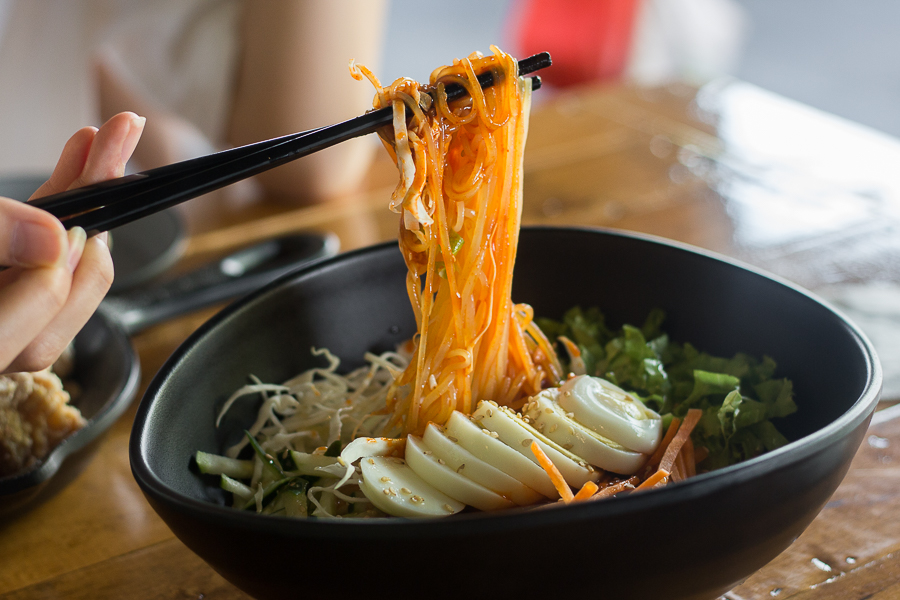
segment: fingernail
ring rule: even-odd
[[[134,117],[131,121],[129,131],[123,142],[122,151],[122,164],[127,163],[135,149],[141,136],[146,121],[146,117]]]
[[[11,257],[17,266],[31,267],[48,266],[55,264],[59,258],[61,248],[59,231],[40,223],[23,221],[16,224],[12,236]]]
[[[69,249],[67,260],[67,266],[70,272],[74,272],[79,262],[83,252],[87,238],[85,230],[80,227],[75,227],[68,231]]]

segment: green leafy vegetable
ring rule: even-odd
[[[285,476],[284,472],[278,460],[264,451],[254,437],[246,430],[245,435],[247,436],[249,443],[262,463],[263,467],[261,480],[264,486],[269,484],[269,483],[282,480]]]
[[[464,242],[463,238],[455,231],[451,229],[449,235],[450,248],[451,254],[455,255],[461,249]]]
[[[770,420],[784,417],[796,411],[791,381],[774,378],[776,363],[769,357],[757,358],[741,353],[728,357],[717,357],[700,351],[688,343],[672,342],[662,330],[665,314],[659,309],[652,310],[641,326],[625,325],[615,332],[609,328],[599,308],[583,309],[577,306],[567,312],[560,321],[538,318],[538,324],[551,340],[564,335],[578,345],[588,374],[605,378],[636,394],[649,406],[661,414],[666,428],[674,417],[683,418],[690,408],[700,408],[704,414],[691,436],[696,446],[706,448],[709,454],[700,467],[710,470],[730,465],[785,445],[787,440]]]

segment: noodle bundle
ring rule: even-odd
[[[308,370],[280,386],[255,382],[236,391],[225,403],[219,418],[241,397],[262,394],[262,405],[245,438],[221,456],[198,451],[195,458],[201,473],[221,476],[220,486],[232,494],[235,507],[294,517],[443,517],[469,509],[488,511],[557,501],[578,502],[658,487],[696,475],[698,463],[729,464],[737,450],[728,446],[742,403],[778,417],[794,411],[790,382],[770,380],[775,363],[734,357],[748,373],[759,400],[744,397],[738,376],[702,370],[705,365],[725,363],[671,343],[658,329],[663,315],[653,312],[641,329],[624,324],[620,333],[609,331],[599,310],[572,308],[559,323],[542,319],[542,324],[568,355],[566,379],[552,345],[535,322],[531,306],[513,303],[511,294],[522,207],[522,164],[531,92],[530,81],[518,78],[516,60],[493,47],[494,56],[475,54],[433,72],[427,87],[405,77],[384,88],[367,69],[350,64],[354,78],[367,77],[376,88],[375,108],[392,107],[393,125],[379,132],[401,175],[390,205],[400,216],[399,245],[407,267],[406,290],[416,318],[417,335],[392,353],[365,356],[369,365],[341,376],[338,358],[321,348],[312,353],[328,357],[329,367]],[[770,427],[755,446],[744,430],[737,449],[751,456],[783,443]],[[450,83],[464,87],[469,96],[448,102],[446,88]],[[482,90],[476,73],[492,72],[494,84]],[[643,402],[659,405],[669,419],[663,436],[664,418]],[[252,459],[239,458],[248,443],[253,449]]]
[[[531,94],[530,81],[518,78],[515,59],[493,47],[494,55],[485,57],[477,53],[432,72],[428,89],[405,77],[384,88],[366,68],[353,67],[355,77],[367,76],[376,88],[375,108],[393,106],[393,126],[380,134],[400,172],[400,181],[392,197],[391,208],[401,215],[400,246],[408,269],[407,290],[417,323],[416,347],[409,365],[388,391],[389,422],[383,435],[421,434],[428,422],[444,424],[455,409],[469,415],[479,400],[492,400],[503,406],[521,407],[526,398],[559,381],[562,372],[550,343],[534,323],[531,307],[511,301],[511,287],[521,217],[523,156]],[[452,82],[466,88],[468,97],[448,103],[444,87]],[[481,89],[476,73],[493,71],[495,85]]]

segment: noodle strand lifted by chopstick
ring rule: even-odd
[[[356,70],[355,77],[367,76],[376,88],[375,108],[392,105],[394,113],[393,129],[382,131],[382,139],[400,169],[400,182],[392,197],[391,208],[401,214],[400,247],[408,268],[407,289],[418,326],[415,352],[408,366],[388,392],[389,423],[385,435],[421,434],[429,421],[443,424],[455,409],[470,414],[479,400],[490,399],[510,406],[560,380],[562,370],[549,343],[531,322],[531,310],[511,301],[511,287],[521,214],[522,188],[522,164],[530,100],[530,82],[518,78],[516,60],[494,47],[494,55],[485,57],[477,53],[433,72],[429,83],[435,102],[425,93],[428,89],[404,78],[384,88],[369,72]],[[465,86],[470,96],[448,103],[443,87],[451,83]],[[495,84],[483,90],[478,84],[476,73],[493,71]]]

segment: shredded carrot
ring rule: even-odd
[[[677,454],[674,464],[672,473],[671,482],[683,481],[687,476],[687,469],[685,463],[685,458],[683,450]]]
[[[639,485],[641,481],[639,477],[635,475],[624,481],[623,483],[628,485],[633,488]]]
[[[659,465],[659,469],[667,471],[671,473],[674,467],[675,461],[679,452],[689,437],[692,431],[699,421],[703,412],[699,409],[690,409],[687,414],[676,435],[668,446]]]
[[[573,497],[573,501],[577,501],[586,500],[593,496],[597,492],[599,488],[597,484],[592,481],[587,481],[583,486]]]
[[[646,466],[649,470],[659,465],[664,455],[666,449],[674,438],[678,430],[681,423],[681,420],[677,418],[673,418],[665,435],[654,453],[647,462]]]
[[[600,490],[595,494],[593,495],[591,499],[598,499],[612,496],[621,492],[634,489],[639,483],[639,478],[633,476],[632,478],[609,485]]]
[[[696,462],[693,442],[691,438],[689,437],[684,446],[681,456],[683,456],[687,471],[686,473],[687,477],[692,477],[696,475]]]
[[[532,441],[530,448],[537,459],[540,465],[547,473],[564,502],[568,503],[572,501],[574,496],[570,488],[557,468],[535,441]]]
[[[619,478],[613,476],[610,472],[603,471],[599,477],[596,482],[599,488],[600,489],[618,482]]]
[[[654,488],[658,485],[663,485],[670,474],[670,472],[662,469],[660,469],[646,479],[640,485],[635,488],[636,492],[638,490]]]
[[[571,340],[565,336],[559,336],[558,339],[564,346],[571,357],[576,358],[581,358],[581,352],[577,345]]]

